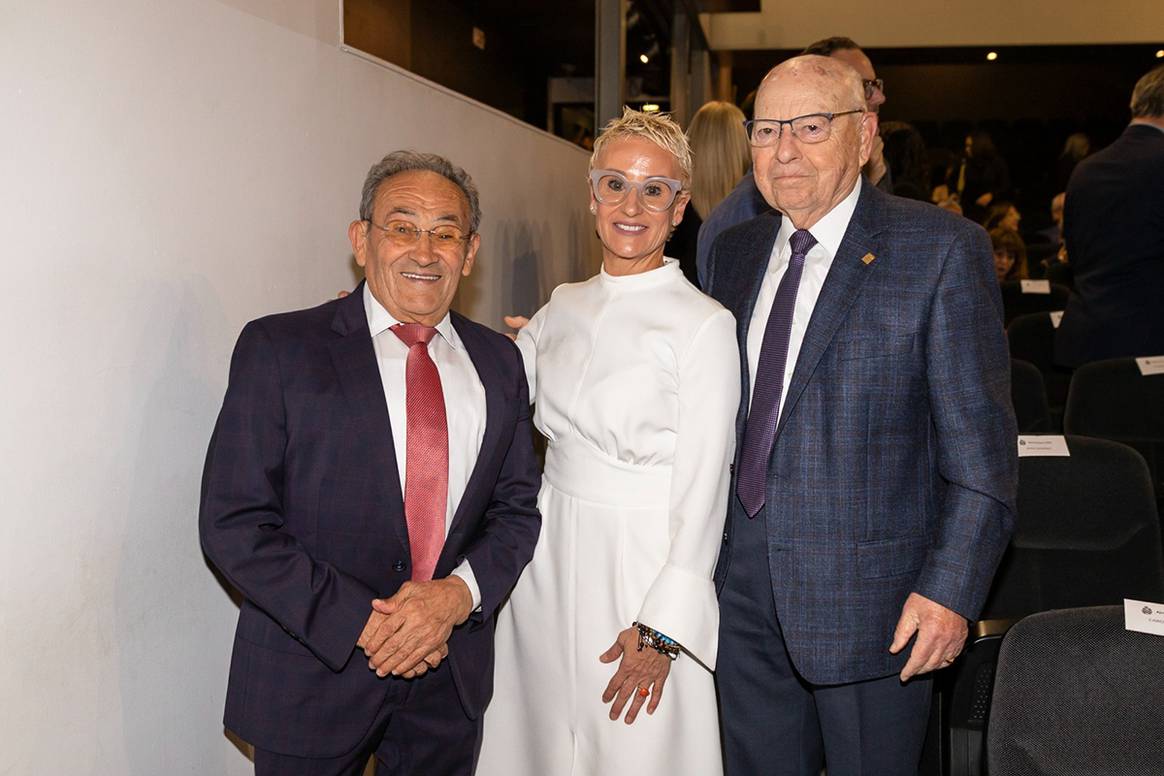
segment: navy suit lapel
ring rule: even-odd
[[[868,254],[876,255],[878,248],[876,237],[883,229],[876,214],[882,194],[862,178],[860,196],[841,245],[833,261],[813,310],[799,353],[777,429],[777,439],[822,357],[859,294],[865,281],[879,266],[875,260],[867,263],[862,259]]]
[[[476,331],[469,321],[456,313],[452,313],[452,322],[475,368],[485,390],[486,402],[486,423],[480,450],[464,492],[455,512],[449,533],[457,531],[466,518],[467,505],[477,500],[478,491],[484,487],[492,488],[492,484],[485,481],[485,468],[482,463],[494,459],[502,431],[501,421],[504,411],[505,395],[502,376],[498,369],[493,350],[482,340],[480,332]]]
[[[373,442],[367,451],[372,470],[383,474],[375,482],[383,502],[385,514],[397,514],[401,518],[390,520],[402,546],[408,547],[407,527],[404,517],[403,497],[391,426],[381,378],[363,304],[363,281],[351,294],[339,302],[331,329],[341,336],[330,344],[331,357],[344,393],[348,400],[356,436],[367,435]]]

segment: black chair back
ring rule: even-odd
[[[1109,776],[1142,776],[1164,772],[1164,760],[1159,745],[1164,739],[1164,670],[1164,637],[1125,630],[1122,605],[1045,612],[1028,617],[1012,627],[1003,641],[998,659],[987,742],[987,759],[989,776],[1072,776],[1090,774]]]
[[[1016,416],[1019,432],[1024,434],[1050,432],[1052,428],[1047,397],[1042,374],[1034,364],[1020,359],[1011,359],[1011,396]]]
[[[1132,357],[1094,362],[1081,366],[1073,376],[1064,414],[1064,428],[1069,433],[1115,440],[1135,448],[1147,461],[1159,503],[1164,507],[1164,374],[1143,376]]]
[[[1048,265],[1045,277],[1053,284],[1062,285],[1070,290],[1074,290],[1074,273],[1071,265],[1063,262],[1055,261]]]
[[[1069,294],[1069,288],[1051,283],[1049,294],[1035,293],[1022,293],[1022,281],[1008,281],[1001,284],[1001,290],[1004,307],[1004,323],[1008,325],[1017,316],[1040,312],[1060,311],[1065,309]]]
[[[1039,312],[1017,317],[1007,326],[1007,335],[1011,357],[1029,362],[1035,365],[1042,375],[1053,426],[1057,430],[1066,401],[1072,374],[1071,370],[1054,364],[1054,326],[1049,312]]]
[[[1164,600],[1164,569],[1159,524],[1150,476],[1143,458],[1133,449],[1113,441],[1077,436],[1066,437],[1070,457],[1020,457],[1016,531],[1000,565],[982,615],[983,619],[1016,618],[1051,609],[1121,603],[1123,599]]]

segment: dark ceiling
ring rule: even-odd
[[[1097,65],[1142,68],[1159,61],[1154,58],[1158,45],[1136,44],[1114,45],[1002,46],[884,48],[864,48],[876,68],[896,66],[959,65],[987,64],[986,54],[992,50],[998,54],[996,63],[1011,65],[1075,65],[1081,62]],[[733,78],[738,94],[742,96],[756,87],[768,70],[783,60],[799,54],[801,50],[787,49],[767,50],[739,50],[732,53]]]

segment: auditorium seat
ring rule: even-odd
[[[1070,290],[1063,286],[1055,284],[1050,284],[1050,293],[1024,293],[1022,287],[1023,281],[1016,281],[1003,282],[1000,286],[1004,305],[1004,324],[1009,325],[1012,320],[1021,315],[1042,312],[1061,311],[1065,309]]]
[[[1062,285],[1070,290],[1074,289],[1074,274],[1072,266],[1069,264],[1056,261],[1048,266],[1046,273],[1046,278],[1054,284]]]
[[[1164,772],[1160,742],[1164,740],[1164,714],[1160,713],[1164,690],[1164,637],[1125,630],[1122,605],[1058,610],[1031,615],[1012,627],[1002,642],[996,670],[987,748],[989,776],[1073,776],[1092,773],[1107,776],[1143,776]]]
[[[1133,449],[1113,441],[1068,435],[1069,457],[1020,457],[1016,531],[1000,565],[979,622],[972,625],[972,636],[962,657],[938,678],[936,686],[948,729],[949,775],[976,776],[982,773],[982,747],[990,719],[989,700],[999,639],[1013,621],[1031,614],[1052,609],[1122,603],[1124,597],[1164,602],[1164,555],[1149,474],[1143,458]]]
[[[1135,448],[1146,460],[1152,476],[1160,514],[1164,517],[1164,374],[1143,376],[1133,357],[1094,362],[1081,366],[1073,375],[1064,415],[1064,429],[1069,433],[1115,440]]]
[[[1020,359],[1011,359],[1011,396],[1016,416],[1019,433],[1033,433],[1050,432],[1052,429],[1047,397],[1042,374],[1034,364]]]
[[[1012,359],[1024,360],[1035,365],[1042,375],[1052,423],[1052,430],[1059,429],[1071,379],[1071,370],[1054,364],[1054,326],[1049,312],[1039,312],[1017,317],[1007,326],[1007,338]]]

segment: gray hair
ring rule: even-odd
[[[476,233],[480,224],[481,214],[478,190],[468,173],[445,158],[436,154],[405,150],[398,150],[387,155],[370,169],[363,185],[359,214],[362,220],[371,221],[376,195],[381,184],[389,178],[400,173],[419,170],[433,172],[449,180],[460,188],[468,203],[470,214],[470,232]]]
[[[1134,88],[1130,102],[1131,114],[1133,118],[1141,118],[1164,117],[1164,66],[1158,66],[1140,78]]]

